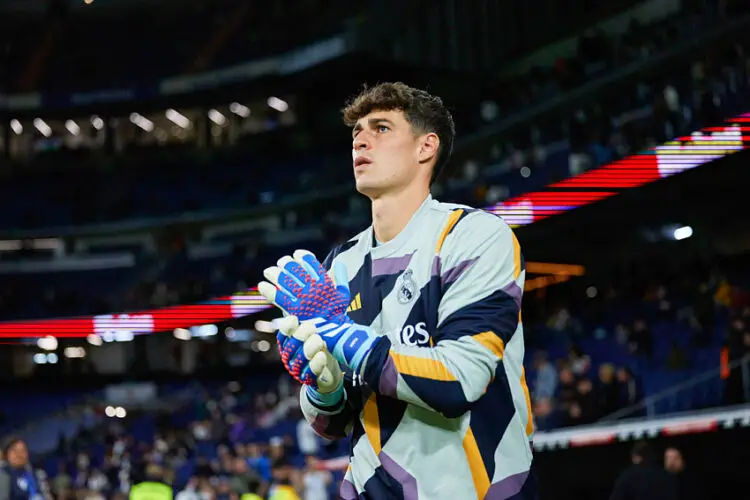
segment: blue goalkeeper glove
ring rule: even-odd
[[[333,281],[325,269],[311,252],[303,250],[296,250],[292,257],[286,256],[279,259],[276,266],[268,268],[263,272],[268,282],[259,282],[258,290],[270,302],[280,308],[285,314],[295,316],[301,321],[312,321],[328,349],[336,360],[352,369],[356,373],[360,373],[364,360],[379,337],[367,326],[356,324],[347,316],[346,311],[351,299],[345,266],[339,262],[333,268]]]
[[[282,363],[291,376],[303,385],[309,398],[320,407],[331,407],[340,405],[344,398],[343,375],[339,364],[331,355],[312,322],[307,322],[300,324],[297,318],[293,316],[287,316],[272,322],[264,321],[258,321],[254,324],[257,331],[268,333],[274,333],[278,328],[277,341]]]

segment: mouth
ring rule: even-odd
[[[354,160],[353,164],[355,168],[360,167],[362,167],[371,164],[372,162],[373,161],[368,158],[364,157],[358,157]]]

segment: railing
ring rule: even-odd
[[[691,392],[701,385],[721,379],[723,374],[728,368],[730,371],[740,367],[743,381],[743,392],[745,401],[750,401],[750,353],[742,358],[729,363],[728,367],[721,367],[705,372],[643,399],[641,402],[617,411],[601,419],[600,422],[608,422],[638,415],[645,409],[647,417],[654,417],[656,413],[656,405],[661,402],[670,400],[675,401],[679,395],[689,391]]]
[[[750,404],[698,411],[684,412],[651,418],[643,417],[614,422],[608,422],[577,426],[549,431],[540,431],[534,434],[533,443],[535,451],[540,451],[600,445],[643,439],[651,439],[661,436],[671,436],[703,433],[750,427]]]

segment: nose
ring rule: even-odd
[[[359,133],[353,142],[353,148],[355,151],[364,150],[368,149],[370,144],[367,139],[366,135],[364,131]]]

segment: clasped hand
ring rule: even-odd
[[[328,274],[323,266],[311,252],[304,250],[296,250],[292,256],[281,257],[275,266],[267,268],[264,272],[264,277],[269,281],[263,281],[258,284],[258,289],[261,294],[287,316],[295,316],[300,323],[308,322],[313,324],[328,350],[339,363],[347,366],[358,373],[367,355],[377,340],[377,336],[367,326],[355,324],[347,315],[346,311],[351,299],[348,279],[345,266],[339,261],[333,268],[333,280]]]

